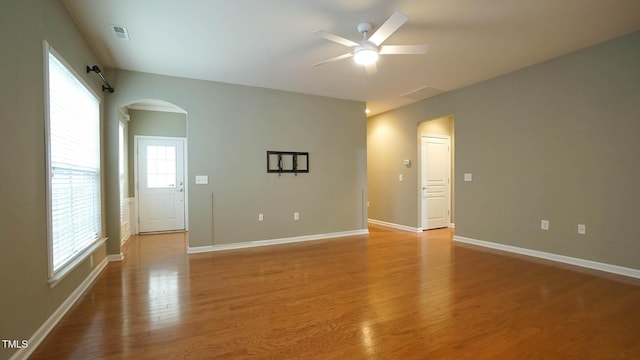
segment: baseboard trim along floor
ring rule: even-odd
[[[263,246],[275,245],[309,241],[321,240],[333,238],[354,236],[359,235],[366,235],[369,233],[368,229],[358,229],[360,230],[355,230],[311,235],[292,237],[273,239],[261,240],[227,244],[211,245],[207,246],[187,247],[187,253],[190,254],[201,253],[219,251],[239,249]]]
[[[597,270],[624,276],[640,279],[640,270],[588,260],[561,255],[523,248],[465,237],[455,235],[452,240],[455,242],[465,243],[479,246],[533,257],[577,266],[590,269]]]
[[[372,224],[389,227],[405,231],[416,232],[421,232],[424,230],[421,228],[417,228],[399,224],[372,219],[368,219],[368,222]]]
[[[71,294],[49,317],[31,337],[28,341],[28,346],[19,350],[10,357],[9,360],[17,360],[28,359],[31,354],[46,337],[49,333],[73,306],[78,300],[93,283],[108,264],[109,260],[105,257],[102,262],[96,266],[90,274]]]

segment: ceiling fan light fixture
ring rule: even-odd
[[[328,59],[313,65],[316,66],[343,59],[353,57],[355,63],[364,67],[368,76],[377,72],[377,62],[381,54],[386,55],[419,54],[426,54],[427,45],[382,45],[386,40],[408,20],[407,16],[396,10],[370,37],[369,35],[374,28],[373,24],[367,22],[358,24],[357,28],[358,32],[362,34],[362,40],[357,42],[320,30],[315,31],[313,34],[325,39],[351,48],[351,52]]]
[[[368,65],[376,63],[378,61],[379,55],[377,50],[367,47],[363,47],[358,49],[354,52],[354,60],[356,64],[363,65]]]

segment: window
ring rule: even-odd
[[[50,284],[59,280],[103,242],[102,231],[100,164],[100,101],[65,64],[63,60],[45,43],[47,62],[46,86],[47,96],[47,150],[48,206],[49,262]]]
[[[147,148],[147,188],[176,188],[176,147],[174,146],[149,145]]]

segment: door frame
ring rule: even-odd
[[[438,134],[425,133],[421,133],[419,145],[420,156],[418,189],[419,199],[419,211],[420,217],[419,219],[420,229],[424,230],[428,230],[422,209],[424,208],[426,200],[422,195],[423,173],[423,169],[425,166],[426,159],[422,155],[424,151],[423,140],[425,137],[445,139],[449,142],[449,152],[448,167],[447,171],[449,180],[447,184],[448,202],[447,201],[448,213],[448,222],[447,227],[453,227],[453,223],[451,222],[452,200],[452,167],[453,165],[451,143],[451,136]]]
[[[175,140],[182,141],[183,145],[183,160],[184,182],[184,217],[185,231],[189,231],[188,200],[189,187],[188,174],[188,154],[187,137],[150,136],[146,135],[134,135],[134,168],[133,166],[134,174],[134,179],[135,197],[134,197],[136,213],[136,228],[140,229],[139,192],[138,158],[138,144],[140,139],[161,140]]]

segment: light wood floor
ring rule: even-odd
[[[452,244],[452,230],[444,229],[417,234],[370,226],[371,235],[285,245],[193,255],[185,255],[185,234],[150,235],[131,238],[124,249],[125,259],[123,263],[110,263],[93,285],[32,355],[33,359],[435,359],[640,359],[640,285],[635,281],[629,281],[465,246]]]

